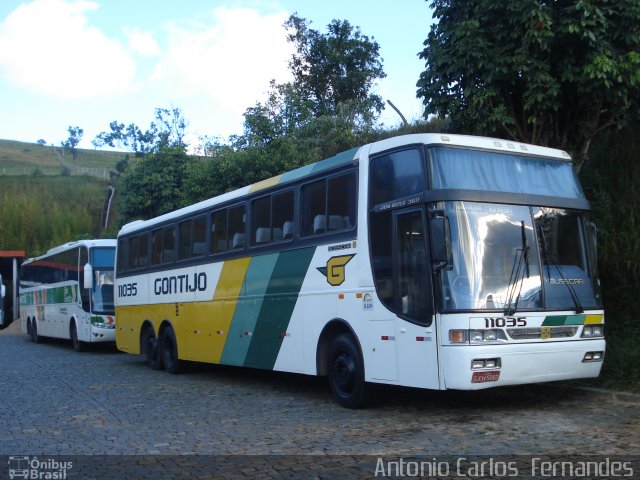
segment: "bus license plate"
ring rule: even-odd
[[[472,383],[477,383],[494,382],[499,380],[500,371],[484,371],[482,372],[473,372],[472,379]]]

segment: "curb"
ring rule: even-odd
[[[592,387],[587,387],[576,386],[572,387],[567,387],[590,394],[590,395],[602,397],[611,400],[615,402],[632,403],[640,404],[640,394],[628,392],[615,391]]]

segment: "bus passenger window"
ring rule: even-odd
[[[294,214],[294,192],[290,190],[281,194],[272,195],[272,241],[289,240],[293,238],[295,226],[293,222]]]
[[[148,246],[148,237],[146,233],[129,238],[129,247],[128,251],[129,257],[129,268],[134,269],[142,268],[147,266]]]
[[[214,253],[220,253],[225,251],[228,249],[227,236],[227,210],[225,209],[213,213],[211,223],[212,234],[211,237],[211,251]]]
[[[174,226],[171,226],[153,231],[152,236],[152,258],[151,263],[154,265],[162,264],[172,262],[175,258],[175,230]]]
[[[315,235],[352,228],[356,221],[356,174],[352,172],[347,174],[321,180],[304,186],[302,190],[302,234],[306,236]]]
[[[245,207],[242,206],[234,207],[228,209],[228,225],[227,229],[231,245],[230,246],[231,249],[239,249],[244,248],[245,242]]]
[[[179,232],[180,230],[180,246],[179,248],[181,260],[196,257],[200,257],[205,254],[206,244],[206,216],[202,216],[195,219],[188,220],[180,223]]]
[[[253,201],[251,205],[253,230],[252,239],[252,245],[258,245],[265,244],[271,242],[271,232],[270,228],[271,222],[271,197],[265,197]]]
[[[326,232],[326,182],[323,178],[323,180],[304,186],[302,190],[302,217],[303,227],[302,232],[304,236],[316,235]]]
[[[356,188],[355,173],[350,174],[328,179],[328,231],[350,228],[355,225],[356,209]]]

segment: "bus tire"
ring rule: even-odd
[[[78,337],[76,324],[74,320],[72,320],[70,326],[70,336],[74,350],[77,352],[82,352],[86,350],[85,342],[80,341]]]
[[[352,335],[344,333],[334,337],[329,348],[328,365],[328,378],[331,391],[341,406],[348,408],[358,408],[363,406],[368,402],[370,394],[369,385],[365,382],[363,358],[355,342]]]
[[[142,334],[141,344],[142,346],[142,353],[145,355],[147,366],[154,370],[162,370],[162,360],[161,358],[158,339],[155,335],[152,327],[146,326]]]
[[[182,369],[183,363],[178,357],[177,342],[173,328],[169,326],[163,332],[161,337],[160,348],[162,362],[166,371],[173,374],[179,373]]]
[[[39,344],[37,343],[42,343],[42,337],[38,335],[37,323],[37,319],[34,318],[32,321],[31,332],[31,338],[34,343]]]

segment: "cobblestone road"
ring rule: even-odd
[[[148,369],[142,357],[118,353],[114,347],[98,347],[86,353],[76,353],[67,342],[52,341],[36,345],[14,329],[0,333],[1,388],[0,393],[0,455],[173,455],[177,454],[222,455],[331,455],[354,454],[407,457],[421,455],[631,455],[640,451],[640,403],[621,401],[593,392],[564,387],[532,386],[471,392],[431,392],[405,388],[379,388],[374,406],[363,410],[347,410],[336,405],[324,379],[302,376],[207,365],[192,367],[187,374],[175,375]]]

